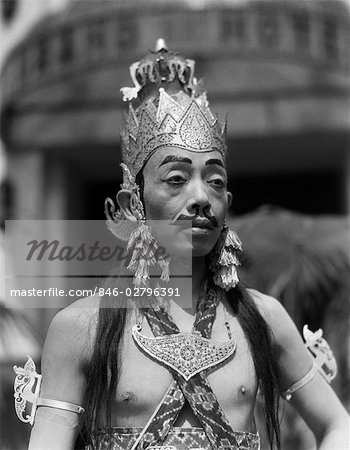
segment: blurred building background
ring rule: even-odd
[[[146,49],[153,49],[157,38],[164,37],[169,47],[196,61],[196,77],[204,76],[212,110],[222,115],[228,113],[229,179],[234,198],[231,214],[241,215],[267,204],[311,215],[348,215],[350,210],[349,103],[349,45],[350,23],[348,2],[340,0],[172,0],[1,0],[1,133],[0,174],[6,198],[3,204],[8,219],[104,219],[104,198],[115,194],[121,182],[119,132],[126,105],[122,103],[119,88],[132,85],[127,67],[144,55]],[[44,336],[54,310],[45,309],[27,313],[40,335]],[[346,253],[348,241],[342,246]]]

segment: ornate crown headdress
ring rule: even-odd
[[[126,124],[121,134],[122,142],[122,159],[130,171],[131,175],[135,176],[147,160],[156,150],[165,146],[174,146],[197,152],[204,152],[217,149],[222,155],[225,162],[226,156],[226,119],[222,124],[210,111],[206,93],[201,85],[194,77],[194,61],[186,59],[174,52],[169,52],[163,40],[159,38],[154,52],[150,52],[145,58],[130,67],[130,74],[135,86],[131,88],[122,88],[123,100],[130,101],[129,112],[126,116]]]

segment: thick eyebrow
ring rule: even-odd
[[[215,165],[215,164],[220,166],[224,168],[223,162],[219,159],[210,159],[206,161],[205,165]]]
[[[165,164],[175,162],[180,162],[192,164],[192,160],[188,158],[174,155],[168,155],[162,162],[159,166],[160,167]]]

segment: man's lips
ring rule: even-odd
[[[210,221],[207,219],[202,219],[199,218],[192,220],[192,228],[199,228],[208,229],[212,229],[214,228]]]
[[[182,222],[190,222],[192,228],[210,229],[211,230],[217,227],[218,227],[217,221],[215,217],[213,216],[207,218],[196,216],[190,216],[180,215],[177,219],[172,225],[187,227],[185,223]]]

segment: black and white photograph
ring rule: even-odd
[[[0,0],[0,450],[348,450],[350,446],[350,23],[350,0]]]

